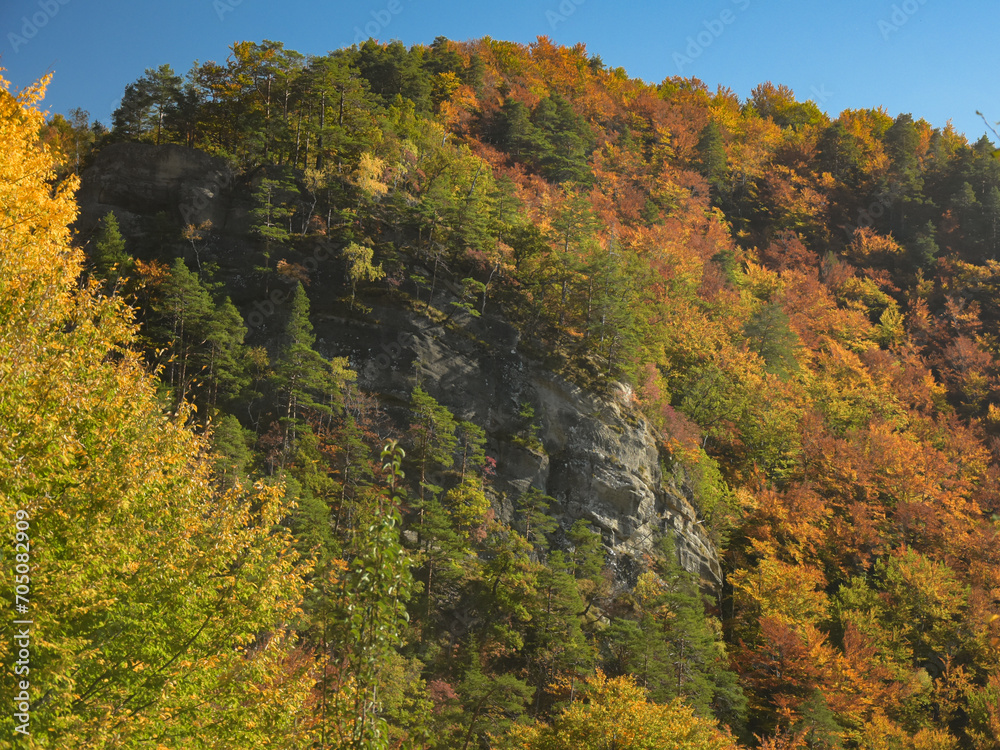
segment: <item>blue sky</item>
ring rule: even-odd
[[[55,74],[45,105],[52,111],[64,113],[79,105],[107,124],[125,86],[151,68],[167,62],[184,74],[194,61],[225,60],[232,41],[272,39],[305,54],[322,54],[371,35],[384,40],[399,39],[406,44],[429,43],[438,35],[461,40],[484,36],[526,43],[543,34],[564,45],[582,42],[610,66],[623,66],[629,74],[655,83],[670,75],[696,76],[713,88],[722,83],[745,99],[755,85],[768,80],[790,86],[799,99],[812,99],[833,116],[844,109],[884,106],[892,116],[905,111],[941,127],[949,119],[973,141],[986,130],[977,109],[994,122],[1000,119],[1000,46],[995,39],[1000,20],[1000,3],[990,0],[946,3],[942,0],[712,0],[707,2],[584,0],[493,1],[367,0],[352,2],[241,0],[0,0],[0,65],[17,88],[50,71]]]

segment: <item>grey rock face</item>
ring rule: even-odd
[[[700,577],[705,588],[716,589],[722,584],[718,553],[698,521],[696,509],[676,484],[663,476],[655,437],[647,421],[631,406],[631,391],[619,385],[617,397],[601,399],[545,369],[518,350],[519,335],[515,328],[497,316],[463,319],[460,332],[430,325],[427,320],[387,304],[376,304],[371,315],[378,323],[341,319],[315,320],[325,356],[349,356],[359,375],[360,385],[403,410],[418,371],[422,386],[460,419],[471,421],[486,429],[489,453],[497,459],[494,505],[507,520],[513,515],[513,500],[533,486],[558,501],[553,510],[565,530],[581,517],[601,530],[605,544],[616,556],[638,558],[651,548],[663,532],[672,530],[682,566]],[[528,448],[514,437],[524,403],[533,406],[541,449]]]

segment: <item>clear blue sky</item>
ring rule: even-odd
[[[992,122],[1000,120],[1000,4],[994,0],[951,2],[940,0],[713,0],[708,2],[593,0],[482,1],[472,0],[364,0],[354,3],[313,0],[0,0],[0,63],[15,86],[23,86],[51,70],[55,75],[45,106],[62,114],[79,105],[107,124],[126,84],[141,76],[145,69],[167,63],[183,74],[194,61],[223,60],[232,41],[272,39],[305,54],[319,54],[351,44],[358,35],[428,44],[439,34],[459,41],[484,36],[526,43],[543,34],[564,45],[582,42],[610,66],[623,66],[629,74],[654,83],[674,74],[698,76],[712,88],[721,83],[745,99],[756,84],[767,81],[789,85],[800,99],[812,99],[833,116],[846,108],[884,106],[892,116],[905,111],[941,127],[949,119],[973,141],[986,130],[975,112],[982,109]]]

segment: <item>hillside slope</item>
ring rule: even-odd
[[[317,582],[358,558],[357,533],[385,510],[371,495],[387,476],[372,452],[397,437],[407,450],[401,536],[415,580],[405,635],[370,684],[384,686],[403,673],[417,681],[416,697],[388,694],[377,712],[395,736],[452,747],[504,734],[509,721],[545,722],[557,716],[596,669],[637,680],[657,704],[677,697],[729,726],[745,743],[773,747],[992,747],[1000,722],[1000,582],[996,544],[1000,400],[997,396],[1000,166],[987,139],[971,145],[946,127],[874,108],[829,117],[785,88],[764,82],[748,100],[678,77],[650,86],[588,54],[540,39],[529,47],[489,39],[407,48],[373,42],[308,59],[273,42],[236,44],[228,61],[196,65],[185,82],[151,70],[129,91],[84,181],[81,229],[95,276],[137,301],[149,364],[160,367],[167,403],[194,402],[197,423],[214,422],[220,481],[247,474],[280,479],[299,507],[286,523],[320,570],[301,633],[334,661],[352,653],[358,633],[328,631],[343,613]],[[677,555],[718,596],[706,609]],[[56,122],[46,136],[55,143],[70,135]],[[334,693],[345,685],[339,672],[323,681]]]

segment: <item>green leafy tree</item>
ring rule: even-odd
[[[389,667],[396,649],[401,645],[408,621],[405,605],[412,592],[409,555],[400,542],[401,522],[399,507],[404,498],[401,482],[404,476],[401,466],[405,453],[396,443],[388,443],[381,454],[388,475],[389,491],[380,502],[372,524],[360,532],[352,558],[338,579],[335,609],[326,641],[331,651],[331,662],[338,666],[330,685],[324,687],[324,712],[329,711],[333,718],[331,736],[338,747],[363,749],[388,748],[390,740],[383,704]]]
[[[988,259],[995,260],[1000,252],[1000,187],[994,185],[988,191],[982,203]]]
[[[231,404],[249,383],[245,348],[243,344],[247,331],[241,315],[228,298],[217,304],[196,274],[189,270],[182,259],[177,258],[163,282],[156,291],[152,306],[154,315],[147,329],[154,345],[166,345],[170,357],[166,365],[169,385],[174,388],[177,404],[189,396],[208,410],[214,409],[220,400]]]
[[[274,245],[288,244],[292,235],[291,228],[291,218],[295,210],[288,205],[288,196],[294,189],[292,183],[286,179],[263,178],[253,194],[255,208],[250,211],[253,224],[253,231],[262,238],[268,251]]]
[[[848,131],[843,122],[838,121],[833,123],[824,131],[819,140],[820,158],[820,163],[824,169],[845,184],[852,187],[856,186],[862,174],[861,155],[857,138]]]
[[[214,308],[210,294],[194,273],[189,270],[181,258],[176,258],[168,275],[161,286],[152,307],[158,318],[150,330],[156,340],[168,343],[170,356],[167,366],[168,383],[174,390],[176,404],[181,404],[195,386],[200,373],[198,354],[206,342],[208,325]]]
[[[206,324],[205,343],[207,350],[201,357],[208,388],[207,400],[209,407],[214,408],[220,400],[227,403],[233,403],[249,383],[246,347],[244,343],[247,332],[242,316],[227,296],[221,303],[215,305]]]
[[[387,44],[380,44],[369,38],[358,50],[355,64],[363,77],[367,80],[372,92],[380,97],[386,105],[391,105],[398,96],[413,103],[417,112],[426,112],[430,110],[430,102],[431,86],[429,73],[422,68],[422,51],[416,48],[408,50],[398,39]]]
[[[343,172],[345,165],[354,164],[359,156],[379,135],[375,117],[381,109],[376,97],[371,94],[367,81],[353,62],[352,55],[347,51],[339,51],[330,55],[311,59],[306,74],[311,80],[312,98],[318,97],[318,119],[316,123],[316,169],[323,170],[331,159],[336,165],[338,172]]]
[[[549,536],[557,529],[557,521],[552,517],[550,510],[551,504],[556,501],[533,486],[517,500],[518,518],[517,525],[524,538],[531,543],[535,554],[540,559],[544,559],[550,546]]]
[[[245,479],[253,457],[248,446],[250,436],[234,415],[226,414],[215,424],[211,434],[212,447],[215,454],[214,473],[217,482],[224,487],[230,487]]]
[[[939,252],[939,247],[935,239],[936,233],[936,228],[933,222],[929,221],[924,227],[916,236],[909,246],[911,256],[916,266],[921,268],[925,268],[931,264]]]
[[[289,488],[289,494],[296,499],[296,508],[289,521],[289,527],[295,535],[297,546],[303,554],[312,556],[316,563],[316,577],[320,582],[330,575],[333,557],[343,553],[344,541],[335,533],[336,527],[332,515],[341,490],[322,451],[323,446],[319,437],[308,429],[302,429],[299,433],[286,469],[285,481]],[[329,594],[321,583],[312,594],[311,609],[328,603],[325,597]],[[351,528],[344,536],[350,539],[357,529]]]
[[[577,519],[565,535],[572,546],[567,553],[567,560],[570,572],[576,580],[581,596],[586,604],[580,616],[586,617],[596,602],[609,594],[610,585],[608,577],[604,575],[605,565],[605,554],[601,534],[591,529],[587,519]]]
[[[54,183],[54,157],[38,141],[43,116],[34,105],[43,91],[37,85],[13,96],[0,81],[0,133],[0,198],[6,227],[0,234],[0,431],[0,464],[0,514],[9,528],[23,520],[30,563],[31,674],[31,744],[58,747],[102,747],[264,745],[279,736],[288,743],[308,743],[312,659],[296,650],[297,638],[287,627],[302,600],[304,569],[277,523],[289,510],[278,488],[241,483],[225,490],[213,486],[209,444],[178,420],[165,415],[155,382],[141,360],[130,314],[121,298],[99,295],[78,283],[84,255],[70,244],[76,178]],[[4,601],[15,602],[14,566],[6,564],[0,580]],[[7,710],[0,718],[4,745],[16,741],[14,716]],[[12,669],[0,672],[0,692],[7,697],[19,694]],[[12,639],[3,639],[0,660],[9,665],[15,660]]]
[[[466,750],[481,745],[488,738],[504,732],[524,710],[533,693],[532,688],[513,674],[492,671],[481,663],[477,649],[470,648],[470,662],[464,669],[455,691],[455,698],[443,713],[438,722],[444,724],[440,746]]]
[[[160,143],[165,123],[169,121],[177,110],[178,102],[181,92],[182,79],[176,75],[170,66],[165,64],[154,70],[147,70],[145,76],[146,86],[150,99],[151,112],[150,116],[155,125],[155,144]]]
[[[478,610],[484,614],[483,646],[501,651],[523,649],[525,626],[532,620],[531,603],[536,600],[539,565],[532,560],[533,547],[521,534],[502,523],[494,521],[489,525],[482,546],[483,569],[477,584],[476,596]]]
[[[493,125],[493,137],[499,146],[516,158],[520,158],[529,154],[533,148],[537,137],[530,116],[530,110],[521,102],[512,98],[507,98],[499,110]]]
[[[559,326],[565,326],[570,312],[571,293],[578,285],[583,266],[584,249],[597,228],[597,221],[586,195],[571,185],[563,185],[565,201],[551,223],[553,231],[551,241],[558,250],[550,253],[543,269],[544,277],[541,281],[556,285],[559,289]]]
[[[440,486],[428,484],[432,472],[451,468],[454,463],[454,454],[458,443],[455,433],[457,425],[451,412],[445,407],[441,405],[418,384],[411,394],[410,408],[414,419],[409,431],[412,446],[410,459],[415,463],[419,476],[420,502],[424,502],[426,491],[436,495],[443,490]]]
[[[636,278],[621,249],[613,245],[606,251],[598,246],[593,246],[585,268],[588,281],[586,312],[586,338],[593,350],[607,363],[607,371],[609,375],[616,372],[621,362],[630,360],[638,354],[641,338],[640,315],[636,314],[639,306]]]
[[[564,552],[558,550],[550,553],[545,565],[538,570],[537,599],[533,607],[535,614],[527,633],[525,651],[535,690],[535,715],[556,697],[573,700],[578,680],[589,673],[594,661],[593,649],[586,639],[581,620],[585,607],[578,585],[573,575],[572,562]]]
[[[419,497],[411,504],[417,515],[417,525],[419,542],[423,550],[422,565],[425,569],[426,615],[430,618],[435,571],[449,564],[461,547],[461,539],[440,499],[444,490],[442,486],[431,481],[436,473],[452,467],[457,446],[456,425],[453,414],[418,385],[411,394],[410,408],[414,418],[408,434],[412,445],[411,458],[419,475]]]
[[[151,106],[151,96],[146,87],[141,81],[127,85],[120,105],[113,113],[112,117],[113,127],[113,133],[126,138],[137,140],[141,138],[147,130],[149,113]]]
[[[540,172],[552,181],[559,183],[570,182],[585,185],[591,181],[592,177],[587,160],[594,147],[594,138],[592,130],[584,117],[575,112],[570,102],[554,93],[539,101],[532,113],[531,120],[535,127],[535,136],[532,150],[535,163]]]
[[[884,138],[887,154],[890,160],[889,179],[893,193],[898,197],[889,204],[889,223],[891,231],[898,235],[904,235],[909,232],[909,218],[914,208],[923,202],[923,182],[918,157],[920,146],[920,135],[911,114],[900,114],[886,132]]]

